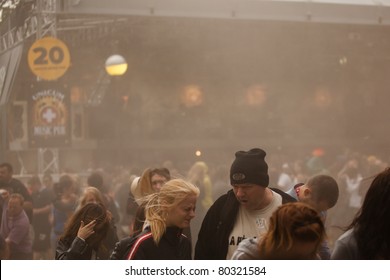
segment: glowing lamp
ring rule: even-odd
[[[182,91],[181,100],[182,102],[187,108],[194,107],[200,106],[203,102],[203,93],[200,88],[199,86],[194,85],[190,85],[185,87],[183,93]]]
[[[116,55],[116,54],[111,56],[106,60],[105,65],[106,72],[111,76],[120,76],[124,74],[127,70],[128,65],[127,64],[126,60],[120,55]]]

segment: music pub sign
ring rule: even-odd
[[[45,87],[34,88],[34,91],[29,100],[29,110],[30,114],[29,121],[29,139],[30,147],[47,148],[59,148],[69,146],[71,138],[70,135],[70,101],[69,94],[65,93],[63,87],[58,87],[58,83],[50,87],[50,83]]]

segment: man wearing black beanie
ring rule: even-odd
[[[227,194],[221,196],[209,209],[203,221],[196,246],[195,251],[195,259],[230,259],[242,239],[256,237],[267,230],[269,218],[274,211],[283,203],[295,201],[292,197],[277,189],[272,189],[268,187],[269,181],[268,166],[265,160],[266,152],[260,148],[255,148],[248,151],[239,151],[235,153],[235,159],[231,165],[230,174],[230,182],[233,187]]]

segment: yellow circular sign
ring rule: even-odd
[[[34,42],[30,48],[28,54],[28,63],[31,70],[35,75],[45,80],[53,80],[57,79],[65,74],[70,65],[70,54],[68,49],[64,42],[63,42],[57,38],[51,37],[45,37]]]

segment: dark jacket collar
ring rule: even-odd
[[[163,237],[164,238],[171,244],[174,245],[179,243],[182,237],[182,232],[183,230],[177,227],[168,227],[167,226],[166,231]]]

